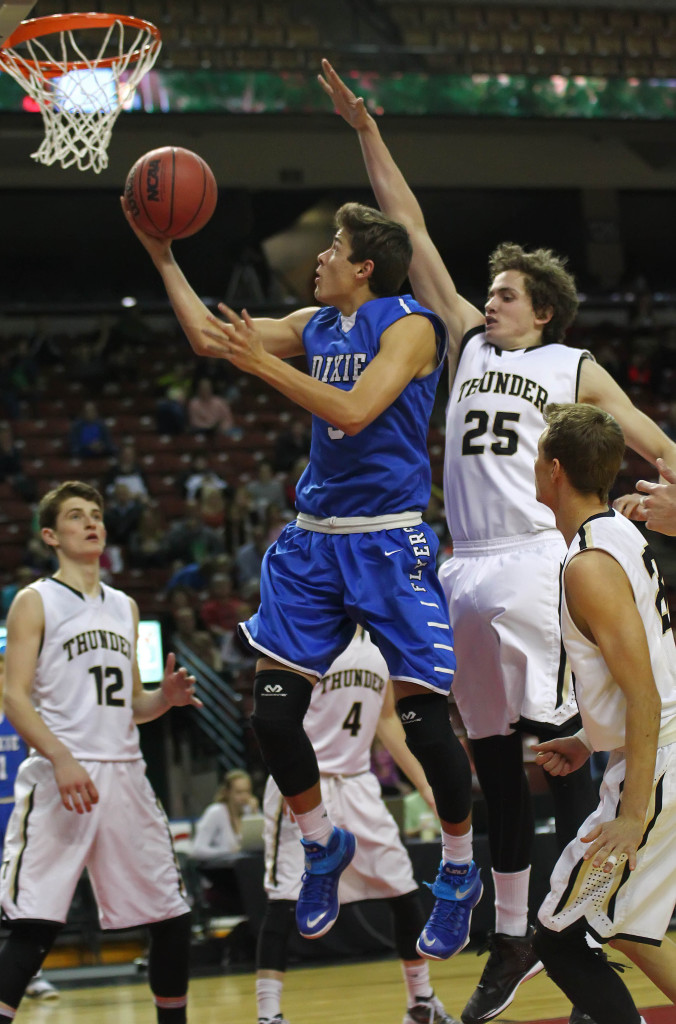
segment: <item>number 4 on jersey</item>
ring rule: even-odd
[[[355,702],[350,709],[343,723],[342,728],[348,730],[351,734],[352,737],[357,737],[362,725],[361,720],[362,702]]]

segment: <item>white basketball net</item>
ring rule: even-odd
[[[135,88],[157,59],[161,44],[146,26],[125,26],[120,20],[103,29],[95,25],[80,29],[68,29],[20,43],[22,49],[5,47],[1,52],[0,70],[7,72],[20,84],[40,108],[46,135],[38,150],[31,154],[32,158],[48,166],[58,162],[64,168],[75,165],[81,170],[92,170],[97,173],[108,166],[108,148],[115,122],[126,102],[131,101]],[[103,41],[95,57],[86,56],[79,41],[85,32],[89,42],[93,28],[103,32]],[[62,68],[62,76],[47,77],[39,67],[41,61]],[[99,61],[114,57],[111,67],[100,68]],[[80,70],[68,70],[74,62],[82,65]]]

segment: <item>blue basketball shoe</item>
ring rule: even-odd
[[[441,863],[438,875],[433,885],[425,883],[437,899],[431,915],[416,944],[417,951],[421,957],[438,960],[445,960],[459,953],[468,943],[472,910],[478,903],[483,892],[479,869],[473,860],[470,864],[459,865],[451,862]]]
[[[316,939],[327,933],[336,921],[339,911],[337,892],[340,875],[353,859],[356,848],[356,839],[353,833],[335,826],[327,846],[301,839],[304,848],[306,869],[302,877],[301,889],[296,906],[296,920],[299,932],[305,939]]]

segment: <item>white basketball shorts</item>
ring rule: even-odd
[[[322,795],[330,818],[334,825],[349,829],[357,838],[357,849],[353,860],[341,876],[338,893],[341,904],[376,898],[396,897],[416,890],[418,886],[413,876],[411,861],[402,843],[397,825],[384,804],[378,780],[369,770],[354,776],[321,776]],[[273,779],[269,777],[264,794],[265,888],[270,899],[298,900],[304,866],[304,855],[300,840],[301,834]]]
[[[16,784],[16,801],[5,840],[0,887],[1,908],[9,919],[40,919],[65,923],[77,882],[86,866],[97,903],[102,929],[128,928],[160,921],[187,913],[190,908],[185,899],[182,880],[172,849],[168,822],[147,779],[144,761],[106,762],[81,761],[99,792],[99,801],[89,813],[78,814],[63,807],[50,762],[39,756],[30,756],[20,767]]]
[[[444,562],[438,573],[449,604],[449,617],[453,629],[457,663],[452,691],[470,739],[510,734],[519,721],[560,728],[578,713],[570,673],[561,642],[559,617],[560,569],[567,548],[559,531],[548,531],[542,538],[538,535],[456,546],[453,557]]]
[[[583,917],[587,924],[587,929],[600,941],[616,937],[659,945],[669,926],[676,902],[676,848],[674,842],[676,831],[676,742],[658,749],[655,776],[643,840],[637,854],[637,865],[633,872],[628,869],[626,855],[622,854],[610,874],[581,858],[587,846],[579,837],[587,835],[597,823],[614,819],[619,804],[626,764],[623,754],[612,754],[602,781],[599,806],[580,827],[577,837],[566,847],[555,866],[550,881],[551,889],[537,915],[544,926],[558,933]]]

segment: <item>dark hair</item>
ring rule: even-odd
[[[542,440],[542,451],[547,460],[558,459],[573,487],[584,494],[594,494],[603,502],[607,502],[609,493],[623,460],[625,449],[625,439],[621,428],[613,416],[598,407],[584,403],[553,403],[546,406],[544,412],[547,429]]]
[[[412,245],[406,228],[374,208],[352,202],[339,207],[335,217],[336,227],[344,230],[349,237],[351,251],[350,262],[355,263],[368,259],[373,261],[374,267],[369,283],[372,292],[379,297],[398,295],[407,275],[412,257]]]
[[[72,497],[77,497],[94,503],[98,505],[103,514],[104,502],[102,496],[98,490],[92,486],[81,481],[66,481],[56,488],[49,492],[41,499],[38,509],[38,521],[39,527],[53,529],[56,523],[59,512],[63,503]]]
[[[567,260],[548,249],[538,249],[528,252],[518,244],[506,242],[498,246],[489,258],[489,268],[492,281],[499,273],[509,270],[521,272],[524,276],[526,290],[536,314],[540,316],[552,310],[552,318],[543,326],[542,337],[543,344],[564,341],[565,332],[575,318],[579,304],[574,277],[566,268]]]

